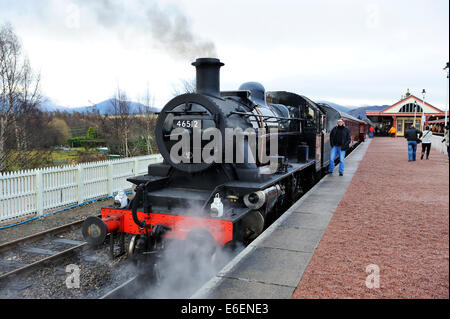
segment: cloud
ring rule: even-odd
[[[171,97],[172,84],[181,79],[192,79],[196,72],[190,64],[195,58],[207,55],[219,57],[225,64],[221,71],[222,89],[234,89],[247,80],[260,81],[268,90],[277,89],[293,90],[303,94],[351,101],[360,100],[390,102],[402,94],[406,88],[426,88],[430,93],[429,101],[439,106],[446,103],[445,73],[441,70],[448,59],[448,1],[402,0],[395,1],[371,0],[363,2],[356,0],[281,1],[260,0],[257,7],[254,1],[238,0],[118,1],[58,0],[22,1],[3,0],[0,5],[0,19],[11,21],[22,39],[32,64],[42,70],[42,84],[50,96],[70,104],[83,100],[102,101],[119,83],[132,97],[144,90],[148,82],[159,107]]]

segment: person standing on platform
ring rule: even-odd
[[[448,123],[445,127],[444,140],[443,138],[442,142],[445,142],[447,149],[448,156],[447,163],[450,159],[450,153],[449,132],[449,126]]]
[[[408,143],[408,152],[409,162],[414,161],[416,160],[416,156],[417,142],[422,136],[422,132],[414,127],[415,126],[411,126],[410,128],[405,131],[405,133],[404,137],[407,139]]]
[[[389,134],[392,136],[390,137],[395,137],[396,133],[396,128],[393,126],[392,126],[389,131]]]
[[[422,146],[421,159],[422,161],[425,153],[426,151],[426,160],[428,160],[431,148],[432,138],[432,132],[429,128],[429,126],[426,126],[424,132],[423,130],[422,142]]]
[[[369,129],[369,138],[373,138],[374,136],[374,130],[373,126],[370,126]]]
[[[334,161],[338,153],[340,157],[339,174],[341,176],[343,176],[345,163],[345,155],[346,151],[349,147],[351,140],[351,134],[349,128],[345,127],[343,119],[338,119],[337,126],[333,128],[330,134],[330,140],[331,148],[329,164],[328,173],[329,174],[333,173],[334,169]]]

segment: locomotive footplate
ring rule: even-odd
[[[208,216],[188,215],[180,215],[179,211],[168,212],[156,211],[149,213],[144,213],[142,209],[138,209],[137,214],[139,219],[145,221],[148,226],[146,230],[140,227],[133,221],[132,211],[128,209],[123,209],[107,207],[101,209],[101,219],[96,217],[96,223],[87,223],[83,226],[86,240],[90,243],[90,237],[94,236],[92,242],[99,243],[94,239],[98,237],[104,239],[106,236],[106,232],[110,233],[114,232],[138,235],[152,235],[155,227],[158,225],[164,225],[168,230],[165,234],[165,238],[184,240],[192,231],[201,229],[206,230],[211,234],[217,244],[223,246],[235,239],[234,225],[251,210],[247,208],[239,208],[229,209],[225,211],[223,217],[217,218]],[[92,227],[99,231],[89,231]],[[104,224],[104,227],[97,227],[98,224]]]
[[[225,183],[223,186],[224,187],[235,190],[242,194],[247,194],[258,190],[265,189],[275,184],[284,179],[288,176],[306,169],[314,165],[316,160],[310,160],[305,163],[289,163],[290,167],[288,167],[286,172],[284,173],[268,175],[266,180],[262,182],[252,181],[240,181],[238,180]]]
[[[209,198],[211,194],[211,190],[201,190],[189,188],[169,187],[160,189],[154,190],[147,192],[147,201],[151,203],[153,207],[162,206],[167,208],[169,204],[171,207],[181,206],[188,207],[192,207],[188,209],[184,208],[182,212],[185,215],[189,215],[194,214],[202,209],[196,209],[195,207],[201,208]]]

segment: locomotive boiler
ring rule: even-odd
[[[106,207],[101,210],[101,218],[93,216],[87,218],[83,226],[83,235],[88,242],[94,245],[102,243],[108,234],[132,235],[128,249],[128,255],[148,254],[157,249],[162,240],[179,240],[188,245],[195,241],[206,247],[232,246],[237,242],[248,243],[255,238],[286,209],[314,184],[328,164],[329,150],[329,133],[340,115],[330,115],[337,111],[325,105],[317,105],[306,97],[286,91],[266,92],[261,83],[247,82],[234,91],[220,91],[220,68],[225,65],[216,58],[199,58],[192,64],[196,69],[196,92],[177,96],[167,103],[158,116],[155,131],[156,141],[164,162],[149,165],[147,174],[127,179],[135,185],[134,198],[124,207]]]

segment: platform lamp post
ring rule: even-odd
[[[447,62],[446,67],[443,69],[444,71],[447,70],[447,81],[446,85],[447,93],[446,107],[445,111],[445,115],[444,128],[447,124],[447,114],[449,107],[449,73],[449,62]]]
[[[425,117],[424,113],[425,105],[425,96],[426,92],[424,88],[422,92],[423,99],[422,116],[421,121],[422,125],[421,129],[423,132],[425,121]]]
[[[414,101],[414,115],[413,126],[415,129],[416,125],[415,127],[416,119],[417,103],[417,101]]]

